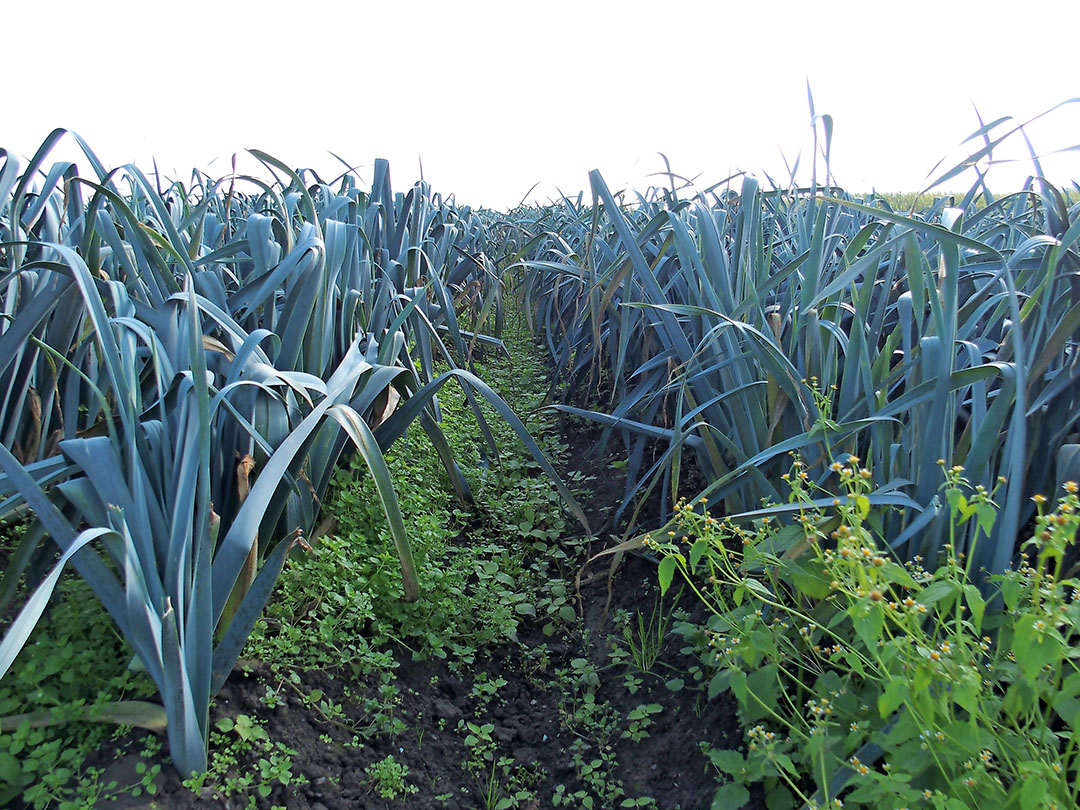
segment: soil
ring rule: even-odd
[[[398,711],[408,730],[396,738],[379,734],[359,748],[347,746],[353,733],[324,722],[293,696],[271,709],[259,702],[270,673],[257,661],[235,671],[217,697],[211,720],[244,714],[264,720],[271,740],[281,740],[297,752],[292,757],[293,773],[305,775],[309,783],[285,788],[278,785],[259,807],[278,805],[299,810],[409,807],[417,810],[484,807],[482,788],[461,766],[470,755],[461,735],[453,730],[460,718],[493,725],[499,753],[511,755],[517,763],[544,772],[532,808],[551,808],[555,786],[562,783],[570,794],[582,787],[575,775],[568,750],[575,736],[560,720],[560,693],[544,676],[591,652],[580,640],[546,639],[537,626],[524,626],[520,638],[524,647],[492,650],[490,659],[477,660],[466,678],[456,676],[443,661],[412,661],[408,655],[399,657],[395,681],[403,697]],[[705,810],[718,786],[698,745],[703,740],[718,748],[740,748],[743,736],[731,699],[705,700],[702,693],[690,687],[672,693],[658,677],[648,678],[636,694],[630,694],[619,675],[603,677],[595,701],[607,701],[622,718],[640,704],[658,703],[663,706],[644,740],[633,742],[613,736],[612,743],[618,765],[614,775],[623,783],[628,797],[652,796],[660,809]],[[165,764],[158,779],[157,796],[126,797],[100,806],[114,808],[235,808],[245,805],[240,800],[215,799],[208,788],[200,795],[183,787],[177,774]],[[647,561],[631,556],[614,578],[612,608],[653,609],[655,568]],[[103,782],[138,783],[139,744],[134,736],[101,749],[86,765],[104,768]],[[385,800],[375,794],[364,768],[390,755],[410,768],[406,781],[419,791],[404,800]],[[304,676],[305,687],[321,689],[355,719],[364,713],[360,700],[378,686],[376,677],[367,684],[350,684],[328,672],[311,672]],[[606,577],[598,577],[581,589],[586,625],[596,628],[608,594]],[[479,673],[508,681],[490,704],[469,694]],[[530,674],[525,651],[541,644],[547,645],[549,663],[546,671]],[[590,656],[598,669],[608,663],[604,644],[594,644]],[[669,640],[665,660],[678,664],[677,640]],[[446,792],[456,794],[449,802],[435,799]]]
[[[567,468],[588,477],[587,491],[582,504],[594,532],[611,537],[609,533],[616,530],[623,532],[633,511],[633,506],[624,510],[618,526],[610,525],[626,491],[625,448],[620,437],[614,431],[601,446],[602,431],[598,426],[586,423],[576,418],[567,417],[560,422],[560,434],[569,447]],[[707,483],[697,466],[692,453],[688,452],[682,456],[680,491],[693,494],[702,491]],[[661,519],[661,496],[655,489],[637,512],[636,526],[647,528],[657,527]],[[648,468],[666,448],[663,442],[648,440],[645,447],[643,468]],[[669,511],[671,506],[670,501],[666,504]]]

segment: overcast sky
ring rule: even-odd
[[[29,157],[53,127],[73,128],[112,166],[133,162],[149,170],[153,156],[164,174],[186,178],[193,166],[226,175],[230,154],[257,147],[289,163],[336,175],[340,166],[330,151],[359,166],[365,179],[375,158],[388,157],[396,188],[404,188],[423,172],[435,189],[467,203],[508,208],[539,182],[534,198],[586,188],[588,170],[599,167],[610,186],[646,185],[666,154],[676,172],[712,183],[740,169],[787,180],[784,159],[810,158],[809,80],[817,113],[833,116],[832,172],[848,190],[920,190],[940,158],[963,158],[961,142],[979,127],[975,107],[987,122],[1006,115],[1022,122],[1080,93],[1074,36],[1080,28],[1080,2],[812,2],[614,2],[543,0],[532,2],[293,2],[109,0],[8,0],[4,9],[5,111],[0,120],[0,147]],[[1027,128],[1035,149],[1044,154],[1080,144],[1080,104],[1071,104]],[[1022,138],[999,156],[1022,161],[995,166],[990,177],[998,189],[1016,188],[1032,170]],[[1043,168],[1056,183],[1080,178],[1080,150],[1046,158]],[[967,188],[958,178],[948,188]]]

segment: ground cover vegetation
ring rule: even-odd
[[[829,174],[831,120],[815,116],[811,186],[764,185],[745,175],[700,192],[669,171],[666,186],[626,196],[591,173],[591,195],[501,214],[460,207],[420,185],[394,196],[382,161],[367,192],[350,170],[328,181],[255,152],[275,181],[236,177],[160,185],[132,167],[108,173],[83,144],[93,180],[68,163],[46,164],[57,131],[23,170],[11,154],[0,169],[0,252],[5,313],[0,352],[0,510],[6,517],[0,658],[0,771],[5,799],[33,806],[221,806],[690,807],[1071,807],[1080,788],[1076,576],[1080,303],[1077,192],[1049,185],[1033,152],[1034,178],[1016,194],[991,195],[983,172],[997,144],[1020,131],[1006,118],[979,127],[973,158],[934,177],[945,188],[974,165],[980,178],[967,193],[907,200],[845,194]]]

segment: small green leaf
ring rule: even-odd
[[[794,775],[798,775],[796,767],[788,755],[783,753],[777,753],[775,757],[777,763],[790,774]]]
[[[954,595],[958,586],[955,582],[941,580],[941,581],[934,582],[917,595],[918,601],[926,605],[932,605],[943,598]]]
[[[777,686],[777,672],[778,668],[775,663],[756,669],[746,677],[746,691],[754,696],[747,701],[745,708],[746,719],[755,720],[768,715],[768,709],[775,708],[778,699]]]
[[[981,632],[981,628],[985,609],[985,603],[978,588],[970,584],[964,587],[964,591],[967,603],[972,615],[976,632]]]
[[[1016,622],[1013,643],[1013,652],[1028,681],[1034,681],[1045,665],[1052,663],[1060,657],[1062,647],[1060,637],[1045,626],[1045,622],[1034,615],[1026,614],[1019,617]]]
[[[947,501],[953,511],[962,514],[967,509],[968,503],[966,498],[959,490],[950,488],[945,492]],[[962,519],[960,522],[964,522]]]
[[[722,692],[730,688],[730,670],[722,670],[713,676],[708,686],[708,697],[710,700],[714,699]]]
[[[870,603],[866,604],[856,603],[849,611],[854,629],[867,648],[873,649],[877,644],[884,626],[884,614],[882,608],[877,604]]]
[[[711,810],[739,810],[751,799],[748,791],[743,785],[735,783],[729,783],[720,787],[714,795]]]
[[[1022,810],[1034,810],[1039,807],[1046,795],[1047,791],[1047,787],[1045,782],[1041,776],[1028,777],[1025,782],[1020,795],[1020,802]]]
[[[972,682],[974,679],[964,678],[958,682],[954,682],[952,690],[952,698],[955,703],[963,708],[973,715],[976,713],[978,706],[979,687],[977,683]]]
[[[913,685],[915,694],[923,693],[927,688],[933,679],[933,673],[930,668],[924,665],[916,668],[913,678]]]
[[[739,704],[745,708],[747,703],[747,675],[741,670],[737,669],[729,670],[730,674],[730,686]]]
[[[711,763],[719,770],[730,775],[734,776],[740,773],[745,766],[745,760],[741,753],[734,750],[712,749],[707,749],[707,756]]]
[[[830,578],[826,575],[824,565],[816,560],[784,560],[783,565],[783,573],[801,593],[815,599],[822,599],[829,595],[830,589]]]
[[[764,585],[760,582],[754,579],[747,579],[745,583],[749,590],[753,591],[758,596],[767,600],[771,600],[775,595]]]
[[[1010,610],[1015,609],[1022,594],[1024,589],[1022,584],[1017,579],[1005,579],[1002,584],[1001,593],[1006,606]]]
[[[858,514],[860,519],[865,520],[870,511],[871,505],[868,497],[864,495],[857,495],[855,499]]]
[[[901,566],[893,562],[888,562],[882,570],[882,575],[887,581],[910,588],[916,588],[917,584],[913,577]]]
[[[698,563],[707,550],[708,544],[706,541],[699,539],[695,541],[690,550],[689,557],[689,566],[692,570]]]
[[[767,810],[786,810],[799,806],[791,792],[784,784],[778,784],[767,791],[765,801]]]
[[[671,584],[676,566],[676,561],[674,557],[666,556],[660,563],[658,573],[661,590],[662,595],[666,593]]]
[[[21,771],[19,761],[7,751],[0,751],[0,779],[9,785],[16,785],[20,783],[20,777]]]
[[[893,679],[888,682],[883,693],[878,697],[878,708],[880,716],[884,718],[890,715],[906,700],[909,694],[909,689],[908,684],[905,680],[899,679]]]

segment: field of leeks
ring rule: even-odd
[[[1030,497],[1080,475],[1080,370],[1076,352],[1080,326],[1080,203],[1038,176],[1013,195],[993,196],[981,177],[966,194],[901,213],[882,196],[853,197],[831,183],[767,188],[749,175],[691,194],[671,184],[632,196],[612,192],[598,172],[590,173],[591,205],[581,196],[505,214],[475,211],[436,196],[423,182],[395,196],[385,161],[377,161],[369,192],[350,171],[328,181],[253,150],[266,174],[163,183],[130,165],[109,172],[77,136],[57,129],[26,165],[0,151],[0,519],[31,520],[0,581],[0,609],[12,607],[21,581],[33,591],[0,644],[0,676],[12,664],[69,559],[103,604],[159,690],[162,710],[142,708],[144,725],[167,726],[172,760],[183,774],[205,770],[210,702],[230,672],[293,547],[312,537],[331,478],[347,455],[358,454],[371,475],[397,551],[407,600],[420,598],[408,537],[382,453],[412,426],[431,439],[458,499],[469,500],[469,488],[439,427],[438,392],[451,380],[460,386],[478,421],[484,460],[497,452],[479,406],[482,399],[512,426],[583,526],[589,523],[516,415],[471,369],[475,350],[499,351],[505,299],[511,291],[552,359],[554,409],[598,423],[604,440],[625,444],[626,489],[609,528],[639,531],[638,507],[654,495],[663,521],[687,494],[736,521],[784,515],[788,454],[798,454],[822,504],[844,497],[831,477],[835,466],[857,457],[869,473],[868,504],[890,506],[877,529],[901,558],[936,558],[951,538],[979,573],[1000,573],[1015,560],[1017,537],[1036,513]],[[949,505],[940,501],[942,463],[997,494],[1001,509],[989,538],[973,545],[978,520],[950,536]],[[986,143],[976,159],[939,174],[938,183],[952,182],[1004,138],[999,120],[975,133]],[[48,156],[65,136],[76,140],[92,173]],[[685,469],[691,461],[706,486],[688,494]]]

